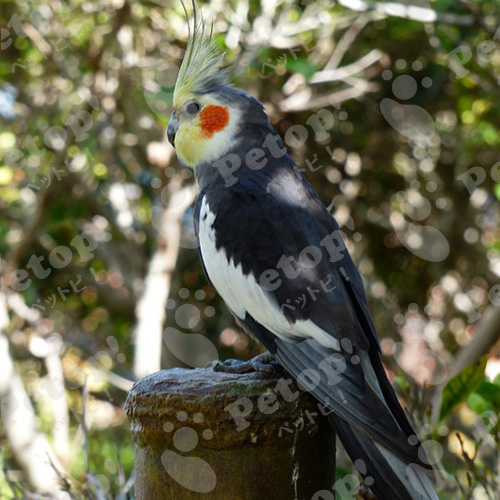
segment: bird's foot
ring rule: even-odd
[[[258,372],[267,374],[271,374],[277,370],[280,366],[269,352],[267,352],[256,356],[248,361],[244,361],[236,359],[229,359],[223,362],[217,361],[210,362],[205,367],[210,368],[217,372],[232,373],[240,374],[245,373]]]
[[[369,488],[369,487],[364,484],[361,484],[359,490],[357,498],[357,500],[376,500],[376,498]]]

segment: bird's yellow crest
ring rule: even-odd
[[[201,93],[219,85],[223,85],[227,83],[227,76],[226,71],[220,69],[222,64],[224,54],[220,53],[215,45],[213,37],[212,26],[208,35],[205,32],[205,23],[202,15],[194,0],[192,2],[194,19],[192,30],[190,26],[188,13],[183,2],[182,3],[188,22],[188,40],[186,52],[178,75],[174,91],[173,102],[174,108],[180,107],[184,102],[195,94]]]

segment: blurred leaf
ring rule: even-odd
[[[483,357],[477,362],[466,367],[449,380],[443,389],[442,398],[442,403],[440,413],[440,419],[441,421],[447,418],[455,407],[467,399],[467,398],[484,379],[484,373],[487,361],[487,357]]]
[[[500,386],[494,383],[484,380],[486,381],[481,382],[480,384],[474,392],[480,396],[490,405],[490,409],[495,410],[500,410]]]
[[[481,137],[487,144],[492,145],[496,145],[500,144],[500,136],[497,129],[490,123],[485,122],[481,124],[480,129],[481,133]]]
[[[10,167],[6,166],[2,166],[1,168],[0,166],[0,185],[6,185],[8,184],[12,181],[13,177],[13,171]]]
[[[9,150],[14,147],[16,142],[16,138],[14,134],[10,132],[4,132],[0,133],[0,150],[6,151]]]
[[[410,384],[408,379],[403,375],[397,375],[395,378],[395,384],[399,386],[404,393],[407,393],[410,389]]]
[[[475,414],[480,415],[489,410],[490,408],[486,400],[477,393],[473,393],[468,396],[467,401],[467,405]]]
[[[19,199],[19,189],[5,188],[4,189],[0,189],[0,200],[2,200],[9,203],[13,203]]]
[[[496,183],[498,184],[495,184],[493,189],[494,189],[495,196],[496,196],[499,201],[500,199],[500,183]]]
[[[297,59],[288,59],[286,63],[286,69],[291,72],[299,73],[303,75],[308,79],[312,77],[316,73],[317,69],[315,65],[310,61],[306,59],[299,58]]]

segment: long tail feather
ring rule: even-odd
[[[318,378],[319,383],[310,387],[310,392],[321,402],[333,411],[329,416],[330,421],[351,459],[379,500],[438,500],[430,479],[434,477],[432,468],[428,463],[418,441],[384,374],[378,373],[382,368],[380,362],[374,364],[367,353],[360,353],[360,362],[354,363],[349,360],[349,356],[344,356],[345,364],[342,370],[338,372],[338,382],[331,384],[326,375],[329,365],[324,362],[341,353],[324,347],[311,339],[294,343],[275,339],[275,356],[291,375],[300,380],[302,375],[313,370]],[[379,381],[384,376],[383,384]]]
[[[378,444],[337,416],[330,414],[329,419],[344,447],[378,500],[438,500],[426,471],[418,464],[408,465],[391,452]]]

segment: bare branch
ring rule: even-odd
[[[9,324],[5,294],[0,294],[0,367],[0,398],[2,402],[2,421],[4,430],[11,449],[16,459],[26,473],[31,484],[36,490],[59,497],[62,493],[58,476],[51,464],[51,460],[57,463],[46,437],[37,428],[35,412],[21,378],[14,370],[13,362],[10,355],[8,339],[3,332]]]
[[[380,17],[375,13],[369,13],[365,14],[361,14],[344,34],[337,44],[329,60],[322,71],[334,69],[338,67],[342,60],[345,54],[352,45],[365,26],[370,22],[375,20]]]
[[[81,412],[81,421],[80,423],[84,438],[84,448],[86,460],[86,470],[87,474],[90,474],[90,461],[89,450],[88,435],[88,431],[86,423],[86,408],[88,396],[88,388],[86,380],[82,387],[81,402],[82,407]]]
[[[488,353],[491,348],[500,338],[500,307],[490,307],[484,314],[478,324],[476,329],[476,333],[473,339],[459,351],[450,368],[447,379],[441,385],[437,387],[432,397],[431,405],[432,409],[432,420],[435,425],[437,423],[442,400],[442,391],[448,380],[467,366],[478,361],[483,356]]]
[[[163,324],[166,318],[165,305],[170,292],[172,274],[176,264],[181,240],[182,222],[185,211],[192,203],[196,194],[196,188],[192,185],[183,187],[181,177],[175,177],[169,184],[170,198],[161,219],[158,239],[155,252],[150,262],[145,281],[143,293],[136,308],[137,323],[135,333],[134,373],[137,378],[141,378],[160,369]]]
[[[370,66],[379,62],[384,62],[389,60],[387,54],[377,49],[376,48],[353,63],[339,68],[325,69],[317,73],[311,78],[310,83],[314,84],[344,80],[349,77],[359,73]]]
[[[488,353],[491,348],[500,338],[500,307],[490,307],[484,314],[478,324],[474,338],[458,352],[451,367],[451,371],[450,376],[452,376],[460,371],[467,366],[475,362],[483,356]]]
[[[377,91],[379,88],[378,84],[366,82],[367,85],[347,88],[334,93],[330,93],[314,96],[309,88],[304,89],[303,91],[291,96],[280,103],[279,107],[282,112],[297,112],[311,109],[315,109],[337,105],[347,100],[351,99],[358,98],[368,93]]]
[[[63,370],[61,360],[61,356],[63,345],[61,338],[55,335],[46,340],[47,348],[47,354],[45,358],[45,362],[50,385],[49,389],[51,398],[54,415],[54,422],[52,431],[53,435],[55,451],[59,458],[65,463],[69,453],[69,417],[66,396]]]
[[[360,12],[373,11],[384,13],[389,16],[393,16],[416,21],[433,23],[437,22],[456,25],[469,26],[476,24],[476,18],[471,15],[462,15],[443,12],[438,12],[430,8],[408,4],[393,2],[373,2],[362,0],[338,0],[339,4],[349,9]]]
[[[131,490],[135,483],[135,477],[134,470],[119,493],[116,498],[116,500],[125,500],[128,498],[128,494],[130,490]]]

